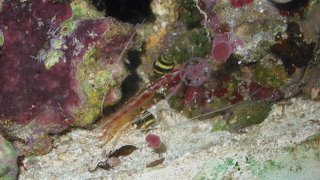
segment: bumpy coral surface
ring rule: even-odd
[[[187,116],[195,117],[210,113],[247,99],[260,100],[272,102],[295,95],[302,89],[296,86],[296,90],[287,86],[298,79],[297,74],[312,61],[314,44],[309,44],[304,38],[295,19],[290,16],[283,16],[281,8],[266,0],[257,1],[247,0],[183,0],[177,2],[180,6],[176,8],[179,15],[176,22],[170,26],[171,31],[162,37],[163,47],[171,56],[176,65],[175,69],[179,69],[182,73],[180,86],[173,91],[169,90],[169,103],[171,107],[183,111]],[[202,59],[207,63],[196,63],[190,60],[195,58]],[[314,93],[318,96],[318,88],[313,88]]]
[[[1,43],[0,68],[0,116],[1,128],[7,134],[21,140],[31,149],[41,149],[42,139],[50,144],[48,139],[41,136],[50,133],[58,133],[72,125],[88,125],[98,117],[104,104],[112,104],[118,101],[121,95],[118,91],[119,85],[126,75],[120,60],[122,52],[131,34],[131,27],[104,17],[90,7],[87,1],[73,1],[72,4],[66,3],[54,3],[50,1],[43,0],[25,1],[14,0],[3,2],[0,14],[0,39]],[[114,29],[123,29],[118,32]],[[102,99],[106,98],[106,102]]]

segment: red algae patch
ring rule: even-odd
[[[106,20],[86,21],[79,22],[78,28],[68,36],[64,37],[60,37],[60,24],[64,21],[72,18],[72,10],[69,4],[52,4],[47,1],[40,1],[40,0],[21,2],[17,0],[9,1],[3,3],[3,9],[0,15],[0,31],[2,31],[4,38],[4,44],[2,48],[2,54],[0,58],[0,119],[10,119],[19,124],[26,124],[33,120],[43,125],[54,124],[62,127],[62,129],[76,120],[70,112],[80,106],[81,102],[75,77],[75,66],[81,59],[90,44],[98,40],[101,36],[108,28]],[[50,55],[44,53],[54,46],[53,43],[56,38],[60,38],[65,42],[65,46],[57,49],[63,54],[58,62],[50,68],[47,68],[44,61]],[[90,36],[87,32],[92,32],[96,36]]]
[[[254,0],[230,0],[231,5],[235,8],[240,8],[248,5],[252,3],[253,3]]]

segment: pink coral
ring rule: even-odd
[[[147,143],[147,146],[153,149],[157,149],[160,148],[161,144],[161,140],[159,136],[155,134],[148,134],[145,139]]]
[[[211,54],[214,60],[218,62],[225,62],[235,50],[237,46],[243,46],[244,42],[241,39],[237,38],[233,38],[231,33],[229,32],[224,32],[226,33],[216,34],[212,42],[213,46],[212,47]]]
[[[212,51],[212,55],[214,59],[221,62],[225,62],[228,59],[232,52],[232,49],[229,42],[225,41],[221,41],[219,42],[218,42],[213,46]]]

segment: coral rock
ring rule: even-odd
[[[46,144],[51,141],[34,134],[40,130],[43,134],[52,133],[58,133],[73,125],[85,126],[94,121],[100,114],[101,106],[116,102],[122,94],[116,92],[126,75],[125,71],[120,60],[127,42],[131,36],[133,28],[129,25],[121,24],[110,18],[106,18],[94,10],[87,1],[74,1],[70,4],[36,0],[32,1],[24,1],[14,0],[3,2],[0,14],[0,38],[2,42],[0,61],[0,121],[10,121],[10,128],[3,127],[9,136],[16,136],[24,141],[27,146],[32,146],[26,149],[34,149],[41,154],[48,151],[41,151],[41,143]],[[103,104],[105,96],[108,98],[107,103]],[[17,127],[21,132],[16,134]]]

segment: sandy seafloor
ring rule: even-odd
[[[310,152],[310,148],[289,151],[290,147],[294,147],[316,134],[320,134],[320,102],[312,101],[300,97],[280,102],[272,106],[272,110],[269,116],[263,123],[245,129],[245,133],[230,133],[226,131],[210,133],[212,123],[223,116],[217,116],[213,119],[201,121],[191,121],[169,109],[166,103],[162,102],[155,107],[152,112],[157,112],[157,118],[160,122],[157,129],[150,131],[160,136],[167,147],[167,151],[160,155],[155,153],[146,145],[145,140],[146,133],[139,130],[127,130],[118,136],[117,140],[102,146],[97,137],[100,132],[83,130],[76,130],[57,138],[55,142],[56,148],[49,154],[42,156],[26,158],[24,162],[26,169],[21,168],[20,179],[47,179],[51,180],[88,179],[225,179],[320,179],[320,152]],[[88,172],[88,168],[93,168],[99,161],[104,159],[107,152],[127,144],[135,145],[139,148],[130,155],[121,158],[122,164],[109,171],[101,169],[93,173]],[[165,157],[164,163],[153,168],[146,168],[146,164],[160,157]],[[291,156],[289,152],[299,152],[295,155]]]

